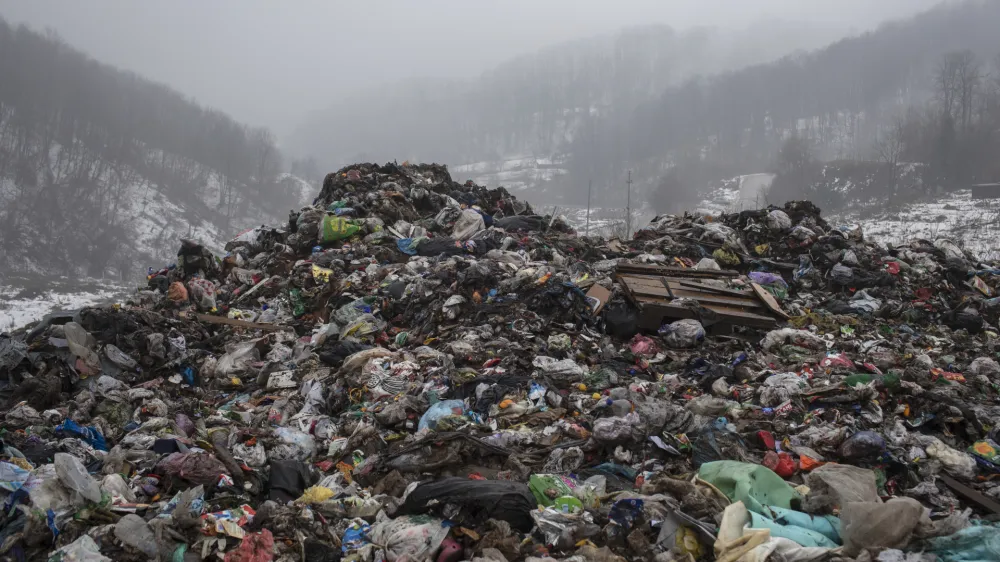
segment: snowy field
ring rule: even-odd
[[[889,212],[877,212],[867,211],[847,213],[836,217],[842,223],[860,223],[867,239],[886,244],[900,244],[918,238],[933,240],[944,238],[950,240],[984,260],[1000,260],[1000,199],[972,199],[970,190],[959,190],[934,202],[911,204],[901,210]]]
[[[61,310],[71,310],[93,305],[117,301],[129,293],[129,289],[123,285],[94,280],[78,281],[65,278],[44,280],[19,278],[0,281],[0,333],[11,331],[20,328],[38,320],[51,312]]]

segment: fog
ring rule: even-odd
[[[130,0],[89,0],[81,3],[62,0],[0,0],[0,15],[13,23],[26,23],[37,29],[51,28],[72,45],[103,61],[163,82],[200,102],[227,112],[240,121],[271,127],[280,137],[289,133],[310,111],[322,109],[344,93],[411,77],[472,78],[513,56],[572,39],[610,33],[625,26],[663,24],[679,29],[701,26],[739,28],[774,19],[796,22],[842,34],[870,28],[887,19],[910,15],[935,4],[936,0],[705,0],[626,0],[615,2],[587,0],[508,0],[501,2],[470,2],[465,0],[363,1],[298,0],[290,3],[261,0],[176,0],[169,2],[137,2]]]

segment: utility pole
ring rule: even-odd
[[[587,206],[586,225],[585,236],[589,236],[589,228],[590,216],[591,202],[592,180],[588,180],[588,195]]]
[[[630,202],[631,196],[631,170],[628,171],[627,188],[627,206],[626,213],[627,211],[626,224],[626,238],[627,240],[631,238],[631,222],[632,218],[631,213],[631,206]]]

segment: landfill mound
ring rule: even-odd
[[[860,229],[830,226],[808,201],[720,216],[660,216],[629,241],[579,237],[558,217],[540,215],[504,190],[454,182],[443,165],[362,164],[329,174],[314,205],[291,213],[287,225],[248,229],[216,256],[195,241],[183,240],[175,263],[149,274],[148,284],[127,302],[53,315],[27,330],[0,336],[0,396],[4,410],[0,449],[0,560],[440,561],[589,560],[864,561],[998,560],[999,464],[997,438],[998,396],[996,264],[981,262],[946,239],[886,248],[864,241]]]

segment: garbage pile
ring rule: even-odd
[[[291,213],[287,226],[253,228],[237,236],[218,257],[194,240],[182,241],[176,263],[149,272],[148,283],[129,302],[52,315],[25,331],[0,336],[0,503],[0,560],[336,561],[696,560],[753,561],[960,561],[1000,559],[1000,470],[997,264],[983,263],[946,239],[886,248],[865,241],[859,228],[828,225],[807,201],[723,216],[660,216],[629,241],[580,237],[558,217],[540,215],[504,190],[454,182],[443,165],[362,164],[328,175],[314,205]]]

